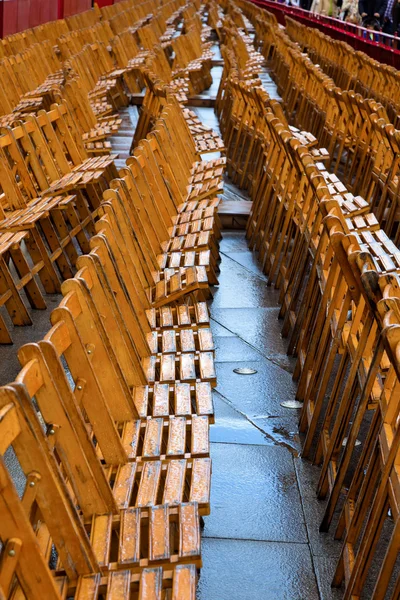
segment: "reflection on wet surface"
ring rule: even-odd
[[[276,445],[284,447],[297,456],[299,448],[299,439],[297,433],[289,431],[280,421],[278,426],[276,423],[280,418],[279,416],[266,416],[251,419],[243,413],[236,409],[224,398],[218,392],[214,392],[214,404],[216,412],[216,423],[211,429],[211,442],[246,444]]]
[[[304,545],[284,543],[252,541],[212,539],[204,539],[202,547],[203,567],[200,579],[197,600],[318,600],[319,596],[310,555],[304,552]]]
[[[334,569],[337,551],[341,547],[329,537],[318,534],[319,515],[324,505],[315,499],[313,483],[315,468],[299,459],[301,447],[298,429],[298,411],[282,407],[281,402],[294,400],[296,387],[292,380],[294,361],[286,355],[286,342],[281,336],[277,291],[268,286],[255,257],[247,248],[244,232],[225,232],[221,244],[221,264],[220,285],[215,290],[210,304],[211,322],[216,349],[217,379],[218,384],[214,394],[216,420],[210,431],[213,467],[211,515],[206,517],[203,538],[203,566],[196,600],[284,600],[338,600],[337,591],[332,591],[326,581]],[[253,375],[241,375],[234,371],[242,368],[256,370]]]

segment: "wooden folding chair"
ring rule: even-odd
[[[46,253],[43,249],[42,244],[38,244],[34,235],[27,231],[17,233],[0,233],[0,278],[1,294],[0,305],[5,307],[14,326],[32,325],[32,320],[21,295],[23,290],[31,307],[37,309],[46,309],[46,304],[36,278],[38,275],[47,292],[55,292],[57,288],[54,284],[53,269],[49,270],[49,263]],[[4,318],[0,315],[0,343],[12,343],[12,338]]]
[[[394,586],[391,597],[396,597],[400,582],[393,569],[399,552],[398,519],[397,466],[400,436],[398,428],[400,371],[398,359],[399,345],[399,278],[392,278],[393,284],[385,276],[378,281],[375,273],[367,269],[362,276],[368,293],[372,293],[371,299],[376,312],[379,334],[378,342],[373,349],[368,372],[358,406],[357,422],[365,407],[371,389],[376,388],[376,409],[369,433],[346,499],[336,534],[337,538],[344,537],[342,550],[332,585],[338,585],[344,580],[346,585],[344,597],[349,598],[363,590],[373,560],[378,561],[379,571],[375,579],[371,599],[384,598],[394,574]],[[382,542],[382,530],[386,520],[390,522],[390,535],[383,538],[383,561],[376,557],[377,544]],[[377,377],[380,371],[383,356],[387,361],[384,378]],[[351,442],[357,433],[351,431]]]
[[[29,578],[27,572],[22,578],[19,563],[24,557],[28,560],[27,549],[32,549],[32,561],[38,554],[43,560],[49,558],[53,543],[58,553],[57,570],[59,576],[75,581],[82,576],[92,575],[92,585],[98,578],[97,573],[118,581],[124,571],[140,572],[150,566],[165,567],[177,561],[186,564],[198,564],[200,538],[196,503],[184,504],[177,509],[163,505],[154,508],[126,509],[111,519],[111,513],[93,514],[93,518],[87,517],[88,534],[73,503],[54,456],[54,450],[45,438],[34,409],[28,400],[22,386],[9,387],[1,389],[2,423],[13,426],[3,438],[2,454],[11,443],[28,482],[24,499],[20,501],[2,461],[1,463],[2,481],[1,506],[3,512],[9,501],[14,502],[6,513],[2,512],[1,527],[2,542],[8,544],[14,552],[6,555],[7,572],[2,571],[2,587],[9,587],[16,572],[20,585],[34,586],[37,573]],[[134,534],[135,528],[143,541],[147,538],[150,544],[145,557],[132,546],[132,537],[138,540]],[[17,543],[18,537],[14,537],[13,523],[20,527],[21,536],[31,532],[26,547]],[[111,528],[116,526],[119,531],[119,544],[112,550],[113,533]],[[172,535],[172,544],[166,547],[159,535]],[[50,581],[47,572],[43,567],[43,577],[39,581]],[[129,578],[125,583],[127,594],[123,598],[129,597]],[[16,557],[16,570],[10,559]],[[16,403],[19,395],[22,403]]]
[[[143,426],[129,416],[121,421],[120,416],[132,415],[133,398],[119,397],[118,402],[108,405],[103,394],[105,379],[98,383],[99,366],[95,355],[87,357],[87,350],[79,339],[75,325],[71,328],[66,324],[72,320],[66,315],[66,321],[59,321],[39,345],[28,345],[22,348],[19,355],[24,367],[17,379],[17,384],[24,383],[25,395],[36,396],[43,419],[52,426],[55,432],[54,449],[61,458],[64,470],[76,495],[81,510],[86,514],[90,513],[94,500],[100,497],[115,507],[122,508],[159,505],[178,506],[187,499],[198,501],[201,514],[209,514],[211,462],[209,458],[185,457],[186,441],[193,440],[192,448],[207,454],[208,417],[192,417],[188,422],[183,416],[165,420],[161,417],[144,421]],[[96,496],[88,490],[89,485],[77,480],[75,473],[80,463],[90,465],[84,469],[91,472],[91,486],[97,489]],[[32,373],[42,373],[32,388]],[[64,424],[62,435],[58,436],[57,429],[58,423]],[[72,418],[74,429],[64,423]],[[65,358],[67,367],[63,366],[58,357]],[[83,361],[86,365],[86,376],[81,367]],[[78,461],[78,442],[81,446],[80,457]],[[106,361],[104,368],[112,375]],[[78,432],[87,429],[86,437]],[[105,354],[98,345],[98,352]],[[50,375],[57,372],[57,379]],[[95,445],[91,440],[92,435],[95,439]],[[81,418],[84,410],[85,420]],[[176,478],[178,472],[180,484]]]

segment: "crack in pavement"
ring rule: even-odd
[[[256,423],[247,415],[239,409],[225,396],[220,392],[214,389],[214,393],[218,394],[222,401],[232,408],[235,412],[242,416],[245,420],[259,431],[268,439],[272,441],[274,445],[278,446],[283,447],[289,451],[293,457],[299,457],[300,454],[298,450],[288,443],[284,441],[277,440],[274,436],[267,432],[260,426]],[[270,416],[267,418],[276,418],[276,416]]]
[[[240,340],[254,350],[264,358],[273,364],[293,376],[293,374],[290,368],[286,367],[279,362],[273,359],[270,355],[264,354],[256,347],[254,346],[234,331],[230,329],[225,325],[219,321],[214,317],[211,316],[210,319],[231,333]],[[234,310],[233,308],[228,310]],[[223,310],[222,308],[218,310]],[[218,359],[215,361],[218,362]]]
[[[252,274],[259,279],[264,282],[268,282],[268,278],[263,274],[259,274],[245,266],[241,263],[222,251],[220,251],[220,255],[222,255],[234,262],[248,272]]]

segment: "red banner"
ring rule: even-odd
[[[5,37],[8,35],[31,28],[46,22],[73,15],[90,9],[92,5],[92,0],[0,0],[0,37]],[[100,0],[98,5],[103,6],[113,3],[112,0]]]

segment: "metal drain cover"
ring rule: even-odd
[[[249,368],[237,368],[233,369],[233,371],[234,373],[242,375],[252,375],[258,372],[257,371],[257,370]]]
[[[280,404],[282,407],[290,409],[298,409],[302,408],[303,405],[304,404],[296,400],[288,400],[281,403]]]

